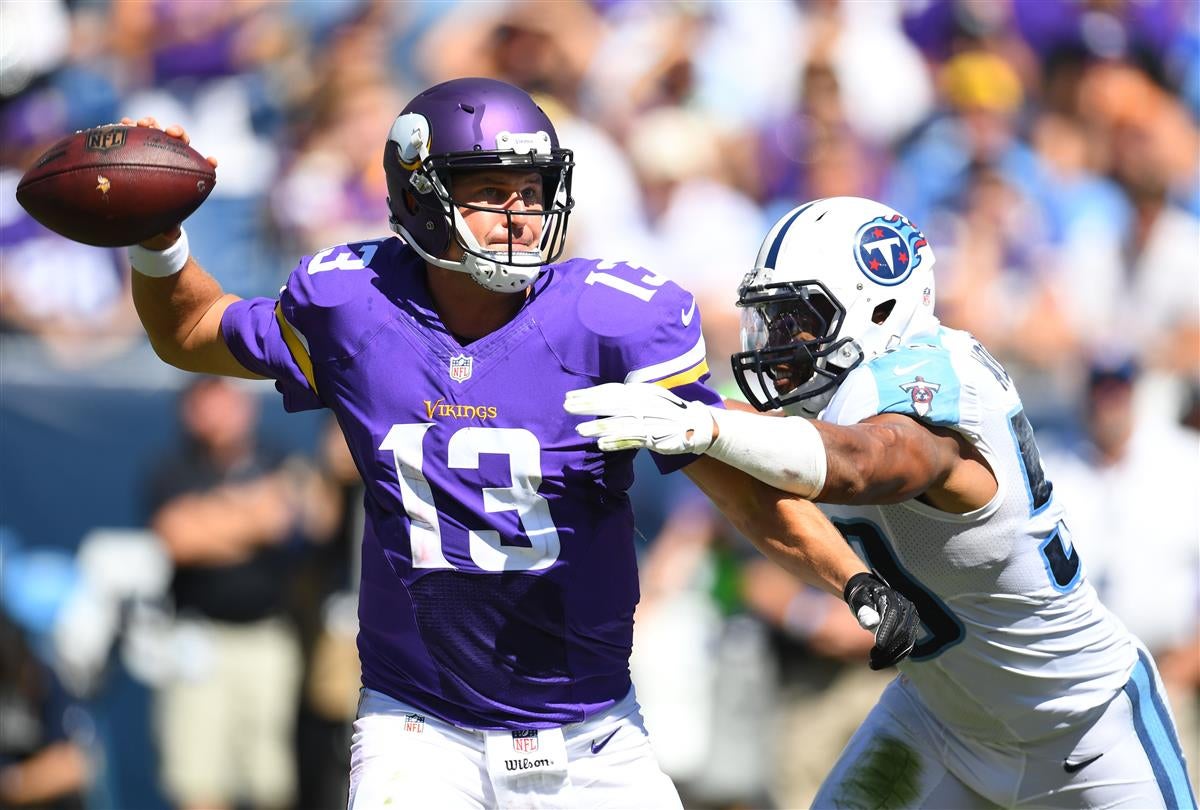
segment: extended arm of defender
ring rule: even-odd
[[[962,514],[987,504],[997,492],[997,482],[983,455],[960,432],[925,424],[901,414],[879,414],[852,425],[839,425],[796,417],[774,418],[754,414],[713,410],[717,433],[708,454],[784,490],[826,503],[861,504],[894,504],[922,496],[938,510]]]
[[[708,457],[702,456],[683,470],[734,525],[745,536],[766,556],[780,566],[809,583],[841,598],[848,580],[856,574],[866,572],[867,568],[828,519],[811,503],[769,486],[741,471]]]
[[[843,426],[795,417],[778,418],[744,412],[714,411],[715,437],[708,454],[777,487],[811,499],[829,503],[862,504],[897,503],[915,497],[943,483],[954,470],[959,459],[960,446],[952,435],[939,435],[908,417],[894,414],[877,415],[854,425]]]
[[[573,415],[608,415],[576,426],[581,435],[598,438],[599,449],[609,451],[646,447],[657,452],[703,454],[684,471],[751,542],[770,559],[798,577],[846,600],[862,626],[874,630],[876,642],[869,659],[873,669],[889,666],[909,655],[915,642],[919,620],[911,602],[867,570],[837,530],[813,504],[770,484],[796,484],[798,493],[810,498],[820,492],[825,480],[825,445],[816,428],[806,420],[780,419],[710,408],[699,402],[689,402],[656,385],[609,383],[566,393],[564,409]]]
[[[691,453],[704,454],[779,489],[810,499],[841,503],[894,503],[919,495],[948,476],[957,460],[959,445],[952,437],[940,436],[905,416],[880,415],[851,426],[830,425],[795,417],[782,418],[743,411],[712,408],[700,402],[686,402],[664,388],[648,383],[608,383],[567,393],[564,406],[568,413],[602,417],[576,427],[584,437],[596,437],[601,450],[608,451],[642,448],[665,454]]]
[[[863,627],[874,631],[875,643],[870,652],[869,663],[874,670],[895,665],[911,653],[919,630],[919,617],[912,603],[868,570],[834,526],[812,503],[768,486],[747,474],[718,461],[702,456],[683,470],[731,521],[766,557],[794,575],[844,600]]]
[[[909,417],[895,414],[881,414],[854,425],[842,426],[821,422],[813,422],[824,443],[827,465],[825,485],[816,499],[828,503],[859,504],[887,504],[903,502],[923,494],[932,489],[943,489],[959,465],[964,440],[954,431],[927,428]]]
[[[608,383],[568,393],[563,406],[569,413],[602,417],[576,427],[581,436],[597,438],[600,449],[607,451],[642,448],[665,454],[690,453],[705,454],[779,489],[810,499],[829,503],[872,504],[898,503],[922,495],[942,511],[964,513],[987,503],[997,491],[997,481],[982,455],[963,435],[949,429],[927,426],[900,414],[879,414],[853,425],[842,426],[795,417],[779,417],[709,407],[699,402],[686,402],[656,385],[645,383]]]

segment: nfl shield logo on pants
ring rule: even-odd
[[[473,357],[461,354],[450,358],[449,363],[449,375],[452,381],[460,383],[464,382],[472,376]]]
[[[538,750],[538,732],[535,730],[520,730],[511,732],[512,736],[514,750],[520,752],[532,752]]]

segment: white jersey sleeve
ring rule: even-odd
[[[1100,604],[1071,541],[1069,523],[1043,470],[1033,434],[1012,381],[1002,367],[969,334],[942,328],[881,356],[851,372],[820,418],[847,426],[881,413],[903,413],[925,424],[960,431],[981,453],[997,477],[998,492],[987,505],[967,514],[944,513],[916,499],[899,504],[871,506],[823,505],[824,509],[866,562],[917,605],[924,629],[911,659],[900,667],[932,710],[960,733],[992,739],[1031,740],[1096,709],[1123,687],[1136,660],[1133,638]]]
[[[982,438],[981,427],[983,415],[979,388],[971,369],[956,369],[956,359],[942,343],[941,333],[927,335],[929,342],[907,344],[887,353],[854,370],[837,392],[821,417],[824,421],[845,425],[856,423],[875,415],[885,413],[905,414],[930,425],[956,429],[975,441]]]

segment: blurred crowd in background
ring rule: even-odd
[[[283,410],[269,385],[190,380],[155,361],[133,314],[124,252],[74,245],[32,222],[13,199],[20,173],[62,134],[129,116],[183,124],[200,152],[220,158],[216,190],[187,224],[194,255],[231,293],[274,296],[299,257],[343,241],[388,234],[381,145],[407,98],[435,82],[468,74],[502,78],[533,92],[578,160],[568,254],[626,259],[672,277],[699,297],[715,384],[734,396],[725,357],[739,348],[736,288],[773,220],[804,200],[839,195],[871,196],[905,213],[928,235],[937,257],[939,317],[976,335],[1016,377],[1092,583],[1159,658],[1196,778],[1200,654],[1200,4],[1190,0],[811,0],[807,2],[383,2],[375,0],[0,0],[0,467],[0,806],[332,808],[344,803],[349,731],[357,697],[354,584],[360,491],[335,425],[300,420],[275,448],[261,435]],[[870,641],[839,602],[803,587],[752,553],[684,479],[643,470],[634,493],[644,561],[633,672],[658,754],[691,807],[802,807],[886,680],[863,665]],[[199,723],[230,740],[220,762],[194,744]],[[262,637],[246,648],[221,642],[222,627],[253,625]],[[227,717],[205,709],[216,696],[227,696]]]

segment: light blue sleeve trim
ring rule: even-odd
[[[883,355],[871,361],[868,367],[873,375],[878,394],[878,413],[898,413],[913,417],[925,423],[946,427],[958,427],[961,421],[960,404],[962,393],[959,377],[952,364],[949,352],[940,346],[940,342],[926,345],[909,345]]]

